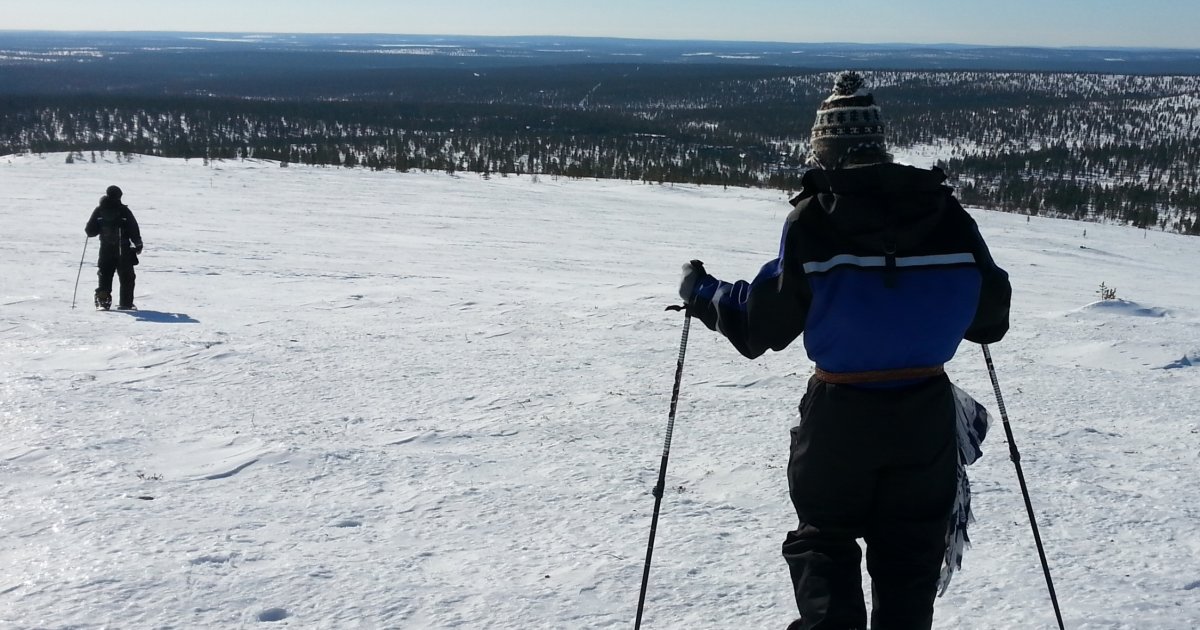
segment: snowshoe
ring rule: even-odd
[[[111,306],[112,297],[110,292],[97,291],[95,294],[95,305],[98,310],[109,310]]]
[[[123,304],[116,306],[117,310],[126,311],[134,311],[138,310],[136,306],[132,304]]]

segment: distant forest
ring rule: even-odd
[[[796,189],[804,169],[814,111],[831,86],[832,73],[763,66],[590,64],[474,70],[426,69],[381,73],[377,81],[340,87],[335,75],[303,97],[234,98],[200,93],[144,95],[130,92],[0,96],[0,154],[70,152],[74,161],[102,151],[200,159],[260,158],[295,164],[479,174],[484,177],[514,174]],[[866,71],[867,78],[886,117],[888,138],[894,152],[934,151],[965,204],[1022,213],[1127,224],[1200,235],[1200,77],[1061,73],[958,71]]]

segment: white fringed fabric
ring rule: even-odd
[[[965,550],[969,543],[968,526],[973,520],[970,503],[970,485],[965,468],[982,457],[981,445],[991,424],[991,418],[984,406],[960,388],[953,386],[956,410],[958,451],[957,480],[957,493],[947,532],[944,562],[938,584],[938,596],[943,595],[948,587],[955,570],[960,569]]]

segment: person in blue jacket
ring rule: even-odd
[[[98,286],[95,292],[95,304],[98,309],[108,310],[111,305],[113,275],[118,275],[120,282],[120,297],[117,310],[137,310],[133,302],[136,276],[134,268],[139,262],[138,255],[144,250],[139,226],[131,210],[121,201],[123,192],[117,185],[106,188],[106,193],[92,213],[85,227],[85,233],[90,237],[99,236],[100,246],[98,261]]]
[[[708,274],[700,260],[685,264],[680,293],[690,314],[726,337],[741,354],[753,360],[768,350],[781,351],[801,335],[815,370],[800,404],[800,423],[792,429],[787,478],[799,524],[783,543],[800,615],[789,630],[867,629],[867,615],[861,583],[859,539],[865,539],[867,566],[872,582],[872,630],[931,628],[934,602],[956,490],[958,453],[955,393],[943,369],[963,340],[984,344],[998,342],[1008,330],[1011,289],[1007,274],[995,264],[974,220],[955,199],[942,171],[895,164],[886,149],[882,112],[858,73],[841,73],[830,96],[820,104],[812,131],[810,164],[783,228],[778,257],[764,265],[752,281],[724,282]]]

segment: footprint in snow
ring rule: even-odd
[[[288,611],[282,608],[271,608],[264,610],[257,615],[257,619],[262,622],[274,622],[281,621],[289,617]]]

